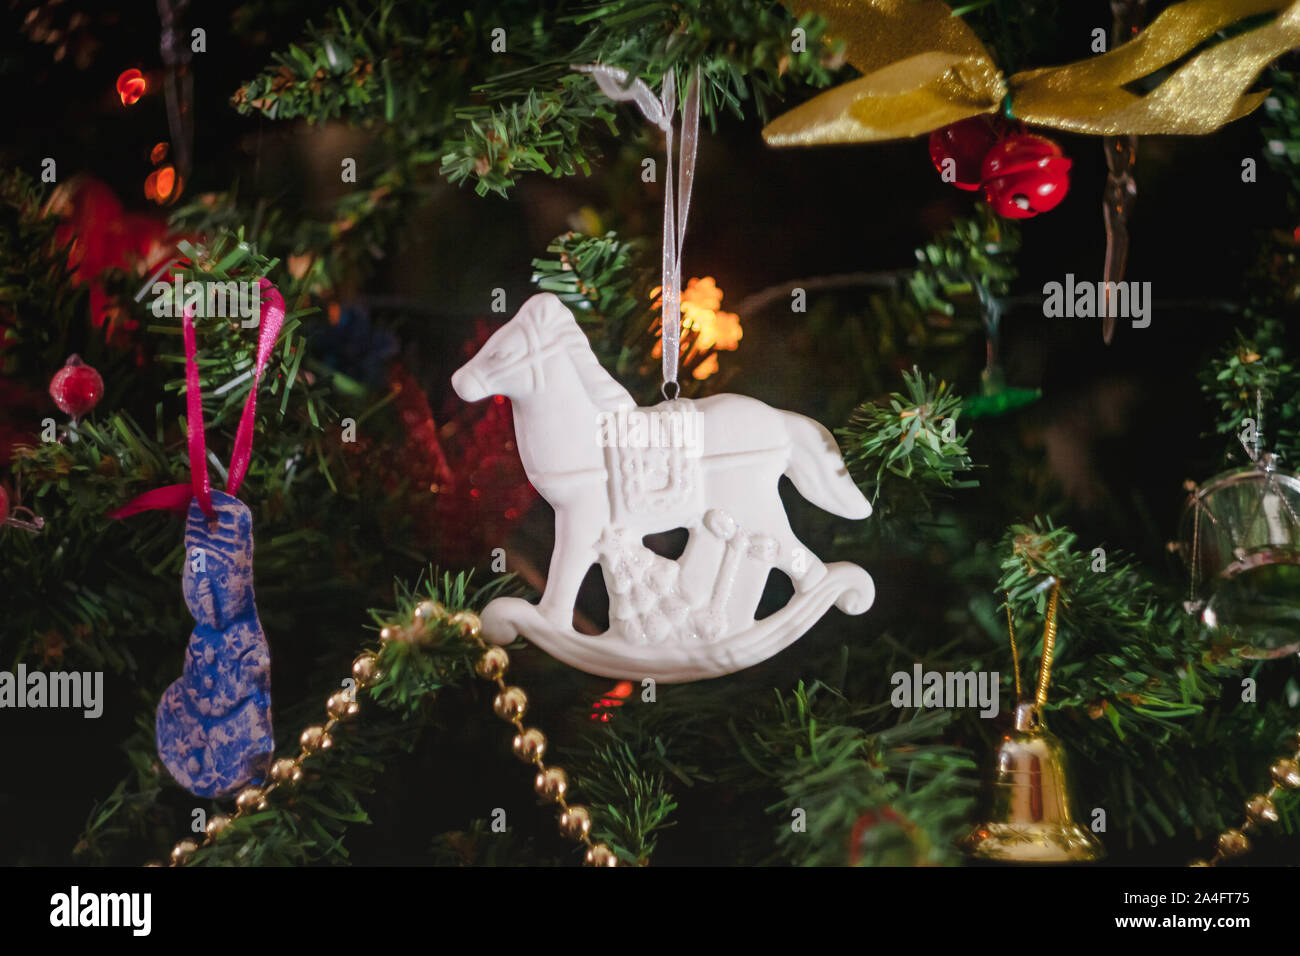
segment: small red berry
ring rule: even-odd
[[[102,378],[94,368],[84,364],[75,353],[67,361],[64,367],[55,374],[50,382],[49,393],[60,410],[76,419],[93,409],[102,398],[104,387]]]

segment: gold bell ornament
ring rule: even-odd
[[[1104,856],[1104,848],[1091,832],[1072,818],[1064,746],[1045,726],[1042,711],[1046,698],[1055,643],[1059,597],[1059,581],[1052,582],[1037,689],[1033,701],[1022,700],[1018,659],[1012,662],[1017,702],[1013,727],[1004,734],[996,752],[995,774],[987,821],[977,825],[959,842],[962,849],[977,859],[1019,863],[1053,863],[1093,861]],[[1013,658],[1017,656],[1009,606],[1008,617]]]

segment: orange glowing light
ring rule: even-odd
[[[151,162],[156,165],[166,158],[169,150],[169,144],[165,142],[158,142],[152,149],[150,155]]]
[[[147,89],[147,84],[143,75],[140,70],[132,68],[122,72],[117,79],[116,88],[124,106],[129,106],[135,103],[143,96]]]
[[[181,183],[180,178],[177,174],[174,167],[167,165],[152,172],[146,179],[144,190],[146,197],[160,204],[165,204],[175,199],[179,195]]]
[[[720,310],[723,294],[712,277],[691,278],[682,292],[681,305],[683,332],[683,359],[688,360],[693,356],[706,356],[691,372],[696,380],[703,380],[718,371],[717,350],[737,350],[743,334],[739,315]],[[656,298],[655,307],[662,309],[661,289],[655,288],[650,295]],[[662,353],[662,343],[657,343],[652,354],[658,358]],[[695,333],[688,352],[685,340],[688,333]]]

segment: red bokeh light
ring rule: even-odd
[[[147,90],[147,83],[140,70],[132,68],[122,72],[117,79],[116,88],[124,106],[129,106],[137,102]]]
[[[621,707],[625,699],[630,696],[633,690],[633,684],[629,681],[621,681],[608,691],[593,705],[591,719],[609,723],[611,716],[610,709]]]

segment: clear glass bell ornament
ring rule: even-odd
[[[1192,581],[1192,597],[1187,606],[1209,627],[1225,635],[1245,658],[1274,659],[1300,651],[1300,477],[1279,469],[1276,456],[1264,453],[1249,467],[1222,474],[1193,491],[1184,516],[1182,552],[1188,563]]]

